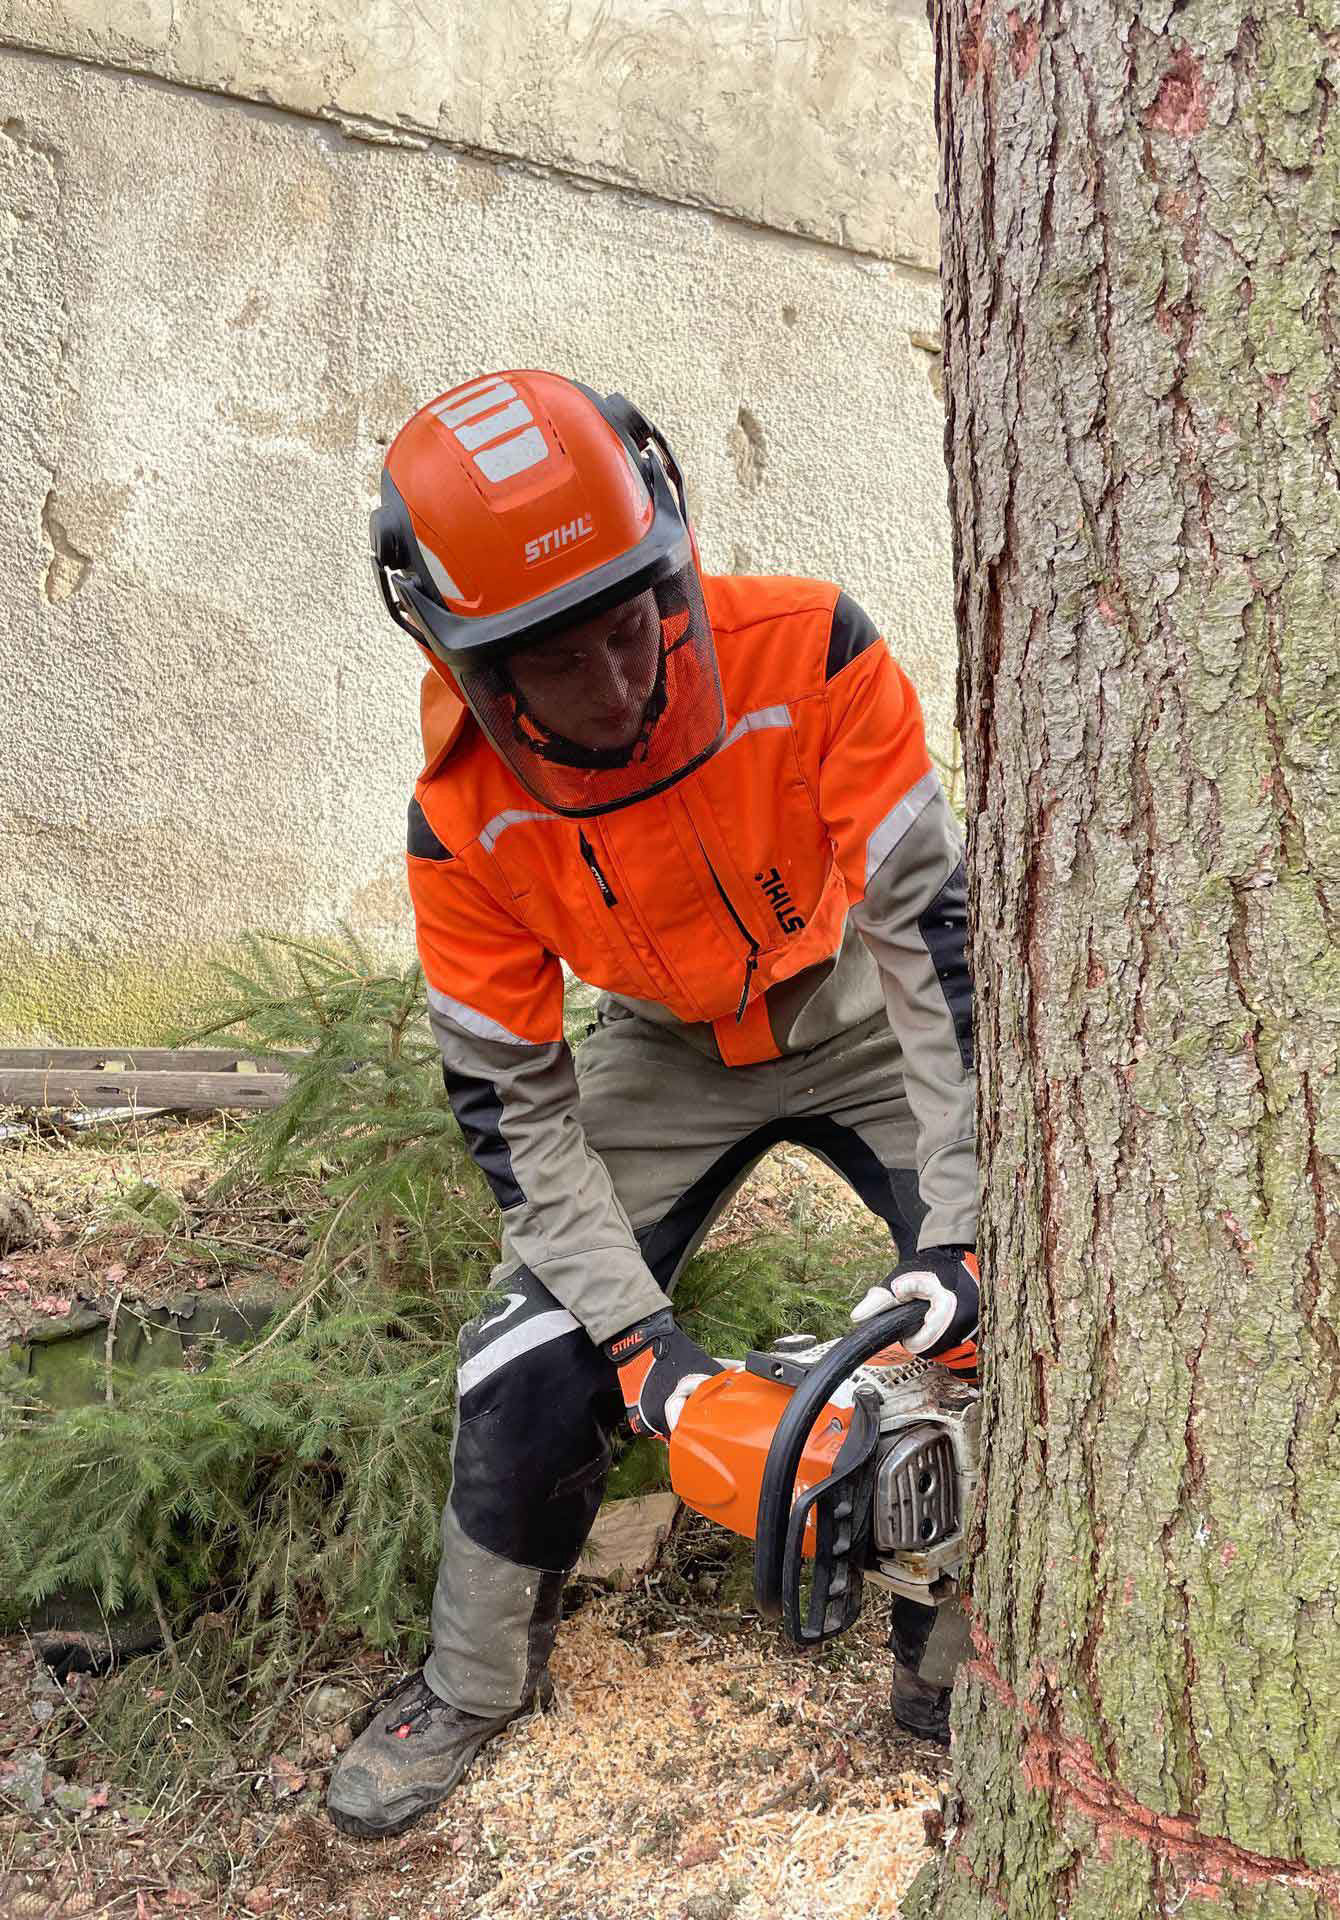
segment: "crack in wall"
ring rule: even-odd
[[[910,328],[906,331],[908,340],[913,349],[927,357],[927,373],[929,382],[935,394],[943,404],[945,395],[942,333]]]
[[[640,206],[694,213],[737,229],[766,236],[777,244],[838,256],[861,266],[882,265],[920,285],[938,284],[940,270],[903,255],[882,253],[847,240],[844,220],[840,222],[843,238],[834,240],[771,223],[690,195],[678,198],[614,176],[532,159],[516,152],[449,137],[440,132],[343,110],[328,101],[314,111],[262,100],[197,81],[170,78],[115,59],[96,59],[0,36],[0,55],[123,77],[145,87],[218,103],[268,119],[316,127],[354,145],[415,151],[444,151],[464,159],[553,181],[585,193],[608,192]]]
[[[43,505],[41,526],[50,555],[42,583],[47,601],[58,604],[74,596],[84,584],[93,560],[74,543],[55,508],[59,447],[63,439],[69,402],[77,390],[69,369],[72,324],[65,272],[61,270],[60,247],[65,234],[65,153],[55,143],[16,114],[0,121],[0,136],[34,159],[48,176],[53,204],[43,209],[41,219],[54,254],[56,267],[51,284],[57,289],[59,320],[49,331],[52,385],[49,445],[37,454],[37,464],[47,472],[51,483]],[[37,219],[30,211],[20,217]]]
[[[736,424],[732,427],[729,437],[739,483],[746,492],[755,493],[762,483],[767,463],[766,437],[760,422],[748,406],[742,403],[738,410]]]

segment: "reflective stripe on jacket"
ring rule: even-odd
[[[572,1069],[563,1040],[561,956],[577,976],[652,1015],[710,1031],[727,1065],[756,1064],[819,1038],[805,1014],[849,964],[848,915],[875,963],[856,955],[866,1018],[882,993],[904,1053],[907,1091],[922,1138],[919,1162],[928,1213],[922,1244],[974,1238],[976,1205],[969,994],[963,944],[961,843],[929,757],[917,695],[864,613],[833,585],[801,579],[708,577],[703,581],[721,669],[727,732],[715,756],[675,786],[625,809],[583,821],[553,815],[523,790],[439,676],[429,674],[423,697],[426,764],[410,808],[409,873],[420,950],[454,1107],[503,1208],[507,1252],[531,1266],[598,1339],[620,1329],[660,1300],[602,1170],[581,1139]],[[595,1255],[610,1284],[588,1279]]]

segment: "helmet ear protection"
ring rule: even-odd
[[[411,603],[398,586],[398,581],[409,580],[424,590],[416,570],[419,556],[412,549],[401,517],[408,515],[397,493],[394,506],[378,505],[368,516],[373,571],[383,602],[393,620],[421,646],[431,643],[431,635],[416,617]]]
[[[391,517],[383,507],[379,506],[370,511],[369,526],[372,554],[376,565],[395,569],[403,568],[408,557],[404,550],[404,544]]]
[[[673,487],[682,520],[689,536],[695,566],[701,566],[698,548],[689,513],[686,489],[681,470],[669,444],[658,428],[621,392],[603,396],[582,385],[581,390],[586,393],[610,425],[635,447],[643,466],[652,458],[658,459]]]

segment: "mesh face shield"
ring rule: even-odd
[[[690,561],[594,615],[581,618],[538,641],[487,662],[452,664],[462,692],[494,747],[526,789],[545,806],[568,817],[590,816],[630,805],[671,785],[707,758],[721,741],[724,711],[714,646],[696,569]]]

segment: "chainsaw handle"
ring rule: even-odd
[[[925,1305],[919,1301],[889,1309],[858,1326],[853,1332],[837,1342],[795,1390],[774,1434],[762,1475],[755,1532],[756,1547],[754,1577],[755,1604],[766,1617],[778,1618],[782,1616],[787,1539],[797,1471],[812,1430],[834,1389],[848,1379],[855,1369],[883,1348],[896,1343],[921,1324]]]

